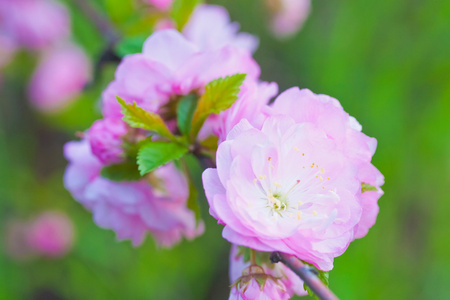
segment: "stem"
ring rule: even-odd
[[[254,249],[250,249],[250,264],[253,265],[257,265],[256,258],[256,253]]]
[[[274,252],[271,256],[271,261],[274,263],[281,262],[288,267],[302,279],[306,285],[308,285],[311,289],[316,295],[318,297],[323,300],[339,300],[331,291],[316,275],[309,266],[306,265],[294,256],[278,252]]]
[[[92,21],[99,31],[107,40],[109,44],[115,44],[120,38],[116,31],[110,22],[100,14],[98,12],[87,0],[74,0],[74,1],[81,11]]]

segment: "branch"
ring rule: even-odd
[[[109,20],[104,17],[86,0],[73,0],[79,8],[92,22],[96,26],[98,30],[107,40],[109,45],[110,44],[112,45],[118,42],[120,38],[113,26],[109,21]]]
[[[270,258],[273,263],[281,262],[288,267],[302,279],[306,285],[308,285],[311,289],[320,299],[325,300],[339,300],[331,291],[328,287],[323,284],[323,283],[316,275],[309,266],[306,265],[297,258],[293,256],[278,252],[273,252]]]

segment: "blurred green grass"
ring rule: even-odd
[[[280,92],[294,85],[338,98],[346,110],[362,124],[365,133],[378,139],[378,148],[373,161],[386,177],[385,194],[380,200],[380,213],[376,224],[365,238],[353,242],[345,254],[335,259],[335,267],[330,276],[331,287],[341,299],[450,299],[450,290],[447,285],[450,280],[450,155],[450,1],[314,1],[312,13],[301,32],[292,39],[281,41],[274,39],[267,30],[267,13],[261,5],[261,0],[230,1],[218,0],[212,2],[227,6],[234,21],[240,22],[244,31],[260,36],[260,47],[255,56],[262,69],[262,79],[279,82]],[[23,263],[12,261],[2,252],[0,256],[0,299],[37,299],[38,291],[51,290],[64,299],[228,299],[228,245],[220,236],[221,229],[207,213],[207,208],[203,206],[203,214],[207,221],[206,234],[193,242],[185,242],[171,250],[158,250],[149,238],[141,248],[132,248],[129,242],[116,243],[113,232],[96,228],[90,215],[62,187],[62,176],[65,163],[61,149],[63,143],[73,138],[72,133],[58,131],[30,110],[23,94],[24,89],[13,76],[8,79],[14,88],[1,91],[0,112],[0,224],[13,216],[26,217],[45,208],[58,208],[67,212],[74,222],[77,230],[77,242],[73,250],[66,258],[57,260],[35,260]],[[103,47],[82,17],[74,14],[75,39],[86,45],[93,56]],[[71,124],[66,127],[88,126],[91,119]]]

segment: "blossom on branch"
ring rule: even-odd
[[[231,130],[224,142],[219,145],[217,153],[217,169],[207,169],[203,175],[203,182],[211,213],[224,227],[223,236],[230,242],[266,252],[279,251],[297,256],[323,270],[332,270],[333,258],[342,254],[357,235],[359,225],[364,228],[371,224],[373,215],[366,214],[364,201],[361,188],[362,184],[382,184],[382,176],[373,166],[369,167],[375,141],[360,133],[354,119],[344,112],[336,100],[325,96],[317,96],[308,91],[292,89],[278,96],[271,113],[259,129],[244,119]],[[361,181],[378,176],[378,182],[365,182]]]

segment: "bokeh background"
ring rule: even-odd
[[[313,0],[313,10],[301,31],[291,39],[277,40],[267,29],[268,13],[259,0],[222,1],[208,1],[225,6],[230,12],[232,19],[241,23],[242,30],[260,37],[260,46],[254,57],[261,64],[263,80],[279,82],[280,92],[294,85],[336,97],[347,111],[359,120],[365,133],[378,139],[378,148],[372,163],[385,175],[384,196],[379,200],[380,211],[377,222],[364,239],[354,241],[343,255],[335,259],[335,268],[330,274],[330,288],[342,299],[450,299],[450,2],[398,0],[392,1],[341,0],[323,1]],[[191,242],[184,241],[172,250],[157,249],[150,237],[140,248],[133,248],[129,242],[116,242],[113,232],[98,228],[93,222],[90,214],[73,200],[61,182],[66,162],[62,153],[62,144],[75,138],[75,132],[86,130],[99,115],[98,100],[100,92],[113,77],[114,63],[103,69],[100,83],[86,93],[67,111],[51,117],[33,111],[26,97],[26,83],[35,62],[33,54],[21,53],[4,69],[0,97],[0,216],[1,242],[0,255],[0,299],[228,299],[228,260],[229,244],[221,238],[221,228],[208,213],[205,201],[202,208],[207,227],[205,234]],[[5,232],[7,223],[15,219],[27,219],[43,211],[56,209],[65,212],[74,223],[76,235],[73,247],[65,257],[53,259],[48,258],[16,259],[7,254]],[[93,25],[71,1],[67,1],[71,14],[74,39],[83,46],[94,61],[106,47],[106,42]],[[98,10],[106,9],[105,1],[99,0],[91,2]]]

